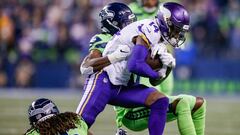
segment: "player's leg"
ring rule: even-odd
[[[192,119],[191,112],[190,103],[188,102],[189,100],[185,98],[179,98],[179,100],[174,100],[177,101],[176,104],[175,114],[177,117],[178,128],[181,135],[196,135],[195,127]]]
[[[177,117],[178,127],[179,131],[181,135],[187,135],[191,134],[192,135],[196,135],[196,132],[195,125],[192,118],[192,109],[193,111],[196,104],[196,97],[190,95],[186,95],[182,94],[174,97],[178,99],[173,100],[176,102],[173,105],[172,110]]]
[[[119,110],[125,111],[125,115],[121,117],[121,122],[124,126],[133,131],[141,131],[147,129],[148,125],[148,121],[150,112],[150,109],[146,107],[136,107],[138,108],[129,109],[118,107],[118,111]],[[175,110],[177,102],[179,97],[177,96],[169,96],[169,102],[170,102],[168,107],[167,118],[167,122],[169,122],[177,119],[177,117],[175,114]],[[174,114],[173,112],[174,110]],[[118,113],[117,114],[118,116]]]
[[[206,100],[202,99],[204,98],[198,97],[196,99],[196,103],[193,110],[192,115],[193,123],[194,123],[197,135],[204,135],[205,129],[205,124],[206,108]]]
[[[168,105],[168,98],[163,94],[157,91],[156,89],[147,87],[143,85],[135,85],[137,86],[130,87],[126,87],[122,89],[118,96],[114,98],[113,104],[116,105],[124,107],[133,107],[144,106],[144,105],[150,108],[151,112],[150,113],[148,127],[150,135],[157,135],[162,134],[165,126],[167,109]]]
[[[119,108],[119,110],[125,111],[125,115],[122,117],[121,121],[124,126],[133,131],[141,131],[147,129],[148,125],[148,121],[150,112],[150,109],[146,107],[139,107],[131,109]],[[168,107],[167,118],[167,122],[169,122],[177,119],[177,117],[173,111],[175,112],[174,108],[176,108],[176,104],[178,96],[169,96],[169,100],[170,102]]]
[[[171,95],[173,91],[174,85],[174,79],[172,71],[168,76],[160,85],[160,89],[163,93],[167,95]]]
[[[113,88],[108,80],[108,77],[106,73],[101,71],[99,72],[94,74],[89,77],[86,81],[86,83],[84,89],[85,90],[82,98],[77,109],[76,113],[80,115],[84,119],[90,129],[91,126],[94,122],[98,114],[103,111],[107,103],[108,103],[112,93],[112,91],[111,89]]]

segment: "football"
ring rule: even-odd
[[[149,52],[147,57],[146,62],[150,67],[156,71],[157,71],[162,68],[163,65],[160,59],[159,60],[159,55],[156,55],[153,59],[151,56],[151,52]],[[154,79],[149,78],[150,83],[154,86],[158,85],[165,80],[172,70],[172,69],[171,67],[167,67],[166,74],[166,76],[164,78]]]
[[[153,69],[156,70],[160,70],[158,69],[162,68],[162,63],[160,59],[159,60],[159,55],[156,55],[153,59],[151,56],[151,52],[149,52],[146,60],[147,64]]]

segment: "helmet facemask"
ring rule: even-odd
[[[174,47],[180,47],[183,43],[184,45],[185,39],[186,41],[185,34],[187,31],[188,33],[188,30],[178,27],[175,25],[173,25],[173,23],[171,21],[167,20],[167,24],[169,29],[169,33],[165,36],[163,34],[163,39],[173,46]]]

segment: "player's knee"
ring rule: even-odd
[[[158,99],[152,104],[151,103],[150,109],[151,107],[151,111],[156,110],[163,110],[167,111],[169,103],[169,99],[166,97],[162,97]]]
[[[157,90],[155,91],[151,93],[150,93],[145,102],[145,105],[150,106],[158,100],[163,98],[168,100],[168,99],[164,94],[159,92]]]
[[[192,111],[192,113],[196,112],[196,111],[200,109],[198,108],[203,108],[205,111],[206,105],[206,100],[204,98],[200,97],[196,97],[196,102],[194,107]]]
[[[174,113],[177,114],[181,112],[189,112],[190,114],[190,105],[187,99],[183,98],[181,98],[178,102],[176,106],[176,108]]]

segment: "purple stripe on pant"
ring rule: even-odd
[[[85,87],[85,91],[78,108],[77,111],[83,118],[86,122],[90,128],[91,126],[94,122],[98,114],[103,111],[107,103],[108,104],[115,105],[125,107],[134,107],[145,106],[145,101],[149,94],[156,90],[153,88],[149,88],[143,85],[138,85],[126,87],[112,85],[110,81],[106,72],[99,72],[95,74],[90,76],[87,80],[88,81]]]

